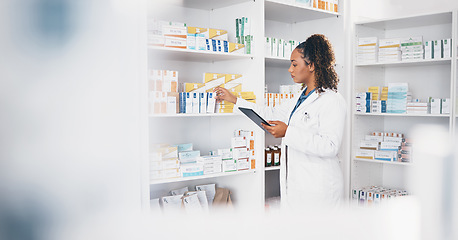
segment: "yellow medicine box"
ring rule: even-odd
[[[215,73],[204,73],[204,83],[207,83],[211,81],[217,80],[223,78],[225,79],[225,74]]]
[[[194,92],[204,87],[206,85],[203,83],[184,83],[184,88],[185,92]]]
[[[245,50],[245,45],[243,44],[233,43],[229,42],[229,53],[241,53],[243,54]]]

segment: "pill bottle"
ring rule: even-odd
[[[281,150],[276,146],[274,146],[272,153],[273,151],[273,166],[279,166],[280,164],[280,158]]]
[[[265,167],[269,167],[272,166],[272,152],[271,148],[267,147],[265,150]]]

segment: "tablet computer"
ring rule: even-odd
[[[262,127],[261,123],[263,123],[266,125],[271,126],[271,124],[270,124],[260,116],[254,111],[253,110],[248,108],[238,107],[241,112],[245,114],[248,118],[250,118],[253,122],[264,130],[267,131]]]

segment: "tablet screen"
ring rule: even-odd
[[[262,127],[261,123],[263,123],[266,125],[271,126],[271,124],[270,124],[260,116],[253,110],[248,108],[239,107],[239,110],[243,113],[249,118],[257,125],[263,129],[264,130],[266,130]]]

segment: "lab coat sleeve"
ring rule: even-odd
[[[235,107],[237,110],[239,106],[240,107],[248,108],[252,109],[260,115],[260,116],[269,121],[272,120],[278,120],[286,123],[289,117],[288,112],[288,106],[290,103],[288,102],[277,107],[270,107],[260,106],[254,103],[250,102],[247,101],[241,98],[237,98],[237,101]]]
[[[340,95],[340,98],[336,98],[328,99],[323,105],[318,115],[318,129],[309,129],[304,125],[299,124],[297,125],[288,127],[284,139],[284,144],[291,148],[306,154],[321,157],[333,157],[337,155],[340,147],[345,123],[346,109],[345,100]]]

